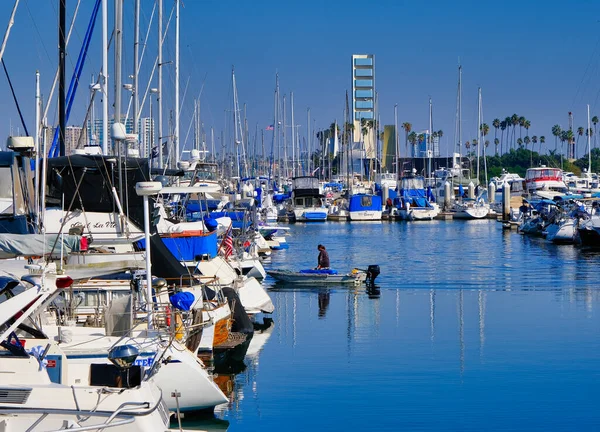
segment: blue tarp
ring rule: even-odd
[[[399,205],[404,208],[408,202],[411,207],[417,207],[422,208],[431,207],[430,203],[427,198],[427,192],[422,189],[400,189],[400,196]]]
[[[221,200],[217,199],[210,199],[206,200],[201,200],[200,203],[196,202],[191,202],[187,203],[186,208],[186,213],[194,213],[202,211],[211,210],[216,210]]]
[[[195,298],[193,294],[189,292],[178,292],[170,297],[169,299],[174,308],[184,311],[189,311],[191,308],[195,300]]]
[[[163,237],[161,238],[165,246],[166,246],[176,259],[180,261],[196,261],[198,256],[208,255],[212,258],[217,255],[217,232],[215,231],[209,234],[201,236],[179,237]],[[136,242],[136,244],[140,250],[145,250],[145,240],[142,239]]]
[[[376,211],[382,211],[382,199],[379,195],[363,194],[356,194],[349,197],[349,211],[363,211],[367,210]]]
[[[277,193],[273,195],[273,199],[274,203],[278,204],[283,202],[290,198],[290,193]]]
[[[337,270],[329,269],[304,269],[299,271],[301,272],[299,273],[306,274],[322,274],[337,275],[338,271]]]

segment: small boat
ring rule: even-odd
[[[353,221],[362,221],[381,220],[382,214],[382,200],[381,196],[368,193],[357,193],[350,196],[349,200],[348,209],[349,219]]]
[[[293,284],[304,284],[308,285],[313,284],[359,284],[362,282],[373,284],[375,279],[379,274],[380,270],[378,265],[369,265],[367,270],[363,270],[356,268],[345,274],[340,274],[337,270],[329,269],[306,269],[298,271],[282,270],[268,270],[266,273],[278,281]]]
[[[321,222],[327,220],[327,209],[324,204],[324,196],[319,193],[319,182],[317,178],[308,176],[296,177],[293,180],[293,188],[291,197],[288,206],[288,218],[297,222]]]
[[[563,171],[557,168],[549,168],[543,165],[541,167],[529,168],[526,172],[526,190],[530,193],[537,193],[540,191],[545,191],[565,193],[567,190],[567,186],[563,180]]]

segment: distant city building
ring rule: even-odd
[[[375,119],[375,104],[376,100],[375,83],[375,59],[373,54],[356,54],[352,56],[352,117],[354,126],[353,139],[354,143],[364,143],[365,157],[371,159],[376,158],[376,135],[374,127],[364,126],[365,122],[372,125]]]
[[[140,118],[138,127],[139,135],[139,149],[141,157],[148,157],[149,153],[154,145],[156,141],[155,140],[154,119],[150,117],[146,117],[144,118]]]
[[[101,146],[102,144],[103,138],[102,119],[95,119],[94,121],[88,120],[87,125],[87,135],[90,145],[96,145]],[[122,123],[125,124],[126,133],[130,134],[133,133],[133,119],[131,118],[125,119],[123,116]],[[110,136],[111,128],[114,122],[113,118],[108,119],[108,132]]]
[[[87,136],[82,127],[78,126],[67,126],[65,130],[65,155],[69,155],[73,154],[75,149],[82,148],[89,143],[88,142]]]
[[[436,157],[440,157],[439,144],[439,138],[436,133],[433,135],[431,140],[428,146],[429,134],[429,129],[416,134],[418,138],[417,144],[413,147],[413,151],[412,156],[417,158]]]
[[[395,172],[396,147],[396,140],[395,125],[385,125],[383,131],[381,155],[382,163],[382,169],[383,169],[389,172]]]

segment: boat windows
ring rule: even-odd
[[[313,205],[313,198],[307,197],[309,198],[305,198],[305,206],[308,207],[312,207]]]
[[[142,380],[142,367],[138,365],[132,366],[126,370],[117,368],[114,364],[90,364],[90,385],[93,386],[123,388],[132,388],[140,385]]]
[[[301,198],[296,198],[295,203],[296,206],[303,206],[304,204],[304,200]]]
[[[361,197],[361,206],[364,207],[371,207],[372,205],[372,196],[368,195]]]

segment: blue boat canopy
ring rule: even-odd
[[[382,211],[382,199],[379,195],[365,194],[356,194],[350,196],[349,203],[349,211],[363,211],[367,210]]]

